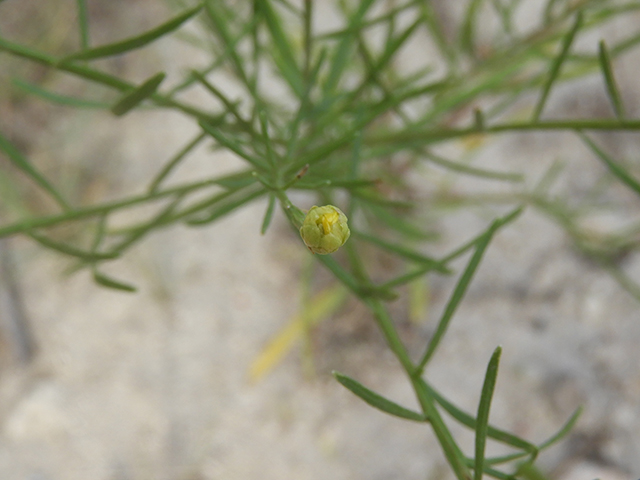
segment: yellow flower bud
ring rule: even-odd
[[[314,206],[310,209],[305,218],[300,231],[303,240],[311,252],[319,254],[329,254],[334,252],[346,242],[350,235],[347,217],[339,208],[330,205],[320,207]]]

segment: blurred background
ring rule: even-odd
[[[173,228],[157,232],[108,268],[110,273],[133,280],[140,289],[134,295],[96,287],[87,271],[73,272],[67,260],[19,236],[0,240],[0,478],[37,480],[248,479],[452,479],[432,432],[423,425],[403,422],[374,411],[335,382],[330,372],[338,369],[404,405],[415,407],[413,394],[365,308],[327,288],[332,301],[306,340],[302,334],[280,352],[283,360],[256,373],[256,362],[299,314],[309,254],[278,212],[266,236],[259,232],[266,201],[249,206],[207,229]],[[504,349],[491,418],[494,424],[536,442],[546,439],[582,404],[586,408],[569,439],[542,455],[540,464],[554,479],[631,478],[640,475],[640,342],[639,301],[574,245],[568,232],[543,209],[531,209],[496,237],[428,373],[432,382],[469,412],[476,408],[486,363],[497,344]],[[141,111],[116,119],[108,113],[54,106],[26,94],[11,82],[14,77],[76,95],[91,87],[2,54],[0,81],[0,130],[78,203],[92,203],[136,191],[196,129],[173,112]],[[534,185],[558,158],[567,166],[556,187],[564,198],[580,198],[605,171],[573,135],[534,133],[491,138],[478,145],[448,144],[444,152],[473,151],[479,165],[523,171]],[[74,1],[7,0],[0,5],[0,35],[49,51],[73,50],[77,44]],[[89,1],[93,44],[99,45],[154,27],[172,14],[171,5],[157,0]],[[189,66],[204,64],[203,54],[175,36],[129,55],[105,61],[110,69],[137,83],[160,69],[175,79]],[[456,279],[436,277],[419,286],[424,304],[393,307],[399,330],[408,342],[423,345],[450,294]],[[549,101],[548,115],[611,116],[601,78],[595,75],[570,86],[557,87]],[[444,251],[481,231],[492,218],[480,208],[461,208],[449,215],[442,207],[433,219],[442,236],[434,252]],[[19,214],[49,212],[44,199],[28,195],[3,174],[8,162],[0,159],[1,223]],[[616,61],[616,74],[630,117],[638,117],[640,54],[634,52]],[[596,233],[637,214],[638,201],[620,186],[606,193],[621,208],[588,216],[589,228]],[[206,172],[233,171],[235,159],[202,148],[181,178],[196,178]],[[600,37],[613,41],[638,29],[639,15],[633,13],[599,32],[582,37],[578,45],[593,51]],[[502,192],[477,180],[442,178],[450,198],[472,196],[480,184],[485,194]],[[614,152],[637,159],[638,135],[598,136]],[[461,13],[457,2],[434,2],[444,27]],[[640,278],[640,257],[626,254],[618,263],[630,277]],[[451,424],[464,439],[471,452],[473,435]],[[432,194],[417,181],[411,187],[426,198]],[[319,7],[319,22],[331,22],[333,18]],[[534,9],[544,2],[523,0]],[[59,235],[76,235],[70,227]]]

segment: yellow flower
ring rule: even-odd
[[[300,231],[303,240],[311,252],[319,254],[329,254],[334,252],[346,242],[350,235],[347,217],[339,208],[330,205],[320,207],[314,206],[310,209],[305,218]]]

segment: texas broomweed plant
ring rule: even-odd
[[[347,216],[337,207],[331,205],[321,206],[322,207],[314,206],[308,211],[300,231],[301,236],[305,244],[312,253],[323,255],[333,253],[346,243],[350,235]]]
[[[2,219],[0,236],[21,235],[74,259],[79,269],[86,268],[100,286],[131,292],[135,287],[105,274],[102,266],[122,256],[149,233],[171,225],[206,226],[259,199],[269,199],[261,230],[266,232],[278,205],[321,267],[329,270],[370,312],[415,393],[419,409],[412,410],[392,402],[349,377],[336,373],[336,379],[359,398],[389,415],[421,423],[433,431],[456,480],[480,480],[484,475],[500,479],[526,478],[539,453],[565,436],[578,418],[579,410],[548,441],[534,444],[489,424],[489,410],[501,353],[497,348],[489,363],[477,413],[464,412],[436,389],[426,371],[494,234],[518,218],[523,203],[545,209],[575,235],[580,233],[570,214],[558,209],[561,202],[543,199],[551,174],[533,194],[524,190],[506,200],[514,208],[471,239],[456,239],[458,246],[439,259],[425,255],[429,232],[405,213],[424,207],[404,196],[413,166],[430,166],[483,180],[509,182],[517,189],[524,185],[520,172],[501,172],[436,155],[433,147],[462,139],[531,132],[560,131],[575,133],[618,181],[640,195],[640,186],[619,161],[610,157],[591,137],[593,131],[640,131],[640,121],[629,118],[615,79],[613,60],[640,44],[638,32],[609,45],[601,41],[598,54],[572,53],[572,43],[581,33],[640,10],[640,3],[607,0],[548,0],[540,16],[530,19],[527,32],[515,31],[520,6],[531,2],[467,0],[462,17],[444,28],[438,12],[445,3],[432,0],[385,1],[381,0],[290,1],[170,0],[181,12],[156,27],[126,39],[112,37],[112,43],[93,46],[86,0],[78,0],[78,46],[72,51],[47,51],[0,35],[0,51],[47,70],[47,78],[71,76],[101,89],[90,98],[62,94],[16,78],[13,83],[20,90],[44,100],[79,108],[102,109],[119,117],[141,106],[181,113],[191,122],[194,132],[147,183],[145,191],[90,205],[78,205],[0,132],[0,151],[14,167],[1,184],[11,185],[9,175],[18,172],[16,183],[27,177],[40,194],[48,195],[56,212],[45,215],[20,212]],[[401,339],[386,302],[398,296],[396,291],[427,275],[451,274],[451,262],[470,252],[471,256],[420,358],[415,357]],[[208,64],[195,66],[173,85],[161,71],[136,84],[93,62],[139,50],[196,19],[201,24],[182,38],[211,55]],[[545,105],[555,84],[596,72],[600,74],[616,117],[544,119]],[[166,185],[196,147],[204,143],[233,153],[241,164],[235,172]],[[366,253],[373,248],[395,257],[402,268],[385,279],[373,274]],[[148,217],[114,230],[110,219],[124,210],[143,206],[157,207]],[[475,431],[475,454],[466,455],[443,416]],[[344,18],[335,28],[316,32],[313,7],[322,4]],[[416,69],[404,73],[399,56],[409,43],[434,47],[429,55],[414,55]],[[290,200],[289,193],[296,190],[314,194],[316,205],[306,215]],[[481,12],[495,15],[502,28],[481,40],[478,34]],[[56,226],[71,223],[87,234],[74,240],[56,238]],[[509,447],[513,453],[500,457],[484,457],[487,440]],[[188,103],[183,94],[195,87],[208,92],[212,102]],[[352,234],[345,263],[328,255],[343,246]],[[635,236],[622,244],[615,236],[619,249],[639,249]],[[234,77],[234,92],[228,92],[216,79]],[[525,118],[521,115],[523,102],[538,97]],[[601,256],[611,271],[617,271],[605,250]],[[352,224],[334,202],[347,205]],[[0,1],[0,16],[9,3]],[[476,196],[467,200],[476,207]]]

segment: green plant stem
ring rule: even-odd
[[[152,193],[147,193],[120,200],[87,207],[80,208],[59,214],[26,219],[0,228],[0,237],[3,237],[32,230],[38,228],[47,227],[67,222],[85,219],[124,209],[170,196],[179,195],[185,193],[189,193],[220,184],[222,180],[219,178],[215,178],[174,187]]]

